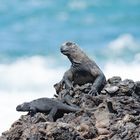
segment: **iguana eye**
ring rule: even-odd
[[[70,42],[67,42],[66,45],[68,46],[70,46],[74,43]]]

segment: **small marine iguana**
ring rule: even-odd
[[[102,89],[106,83],[106,79],[103,73],[94,61],[89,58],[78,46],[78,45],[72,42],[67,42],[63,44],[62,45],[60,49],[62,54],[66,55],[70,61],[72,65],[71,65],[70,69],[65,72],[62,80],[58,83],[54,85],[55,88],[57,93],[59,93],[59,91],[63,86],[64,84],[66,89],[71,89],[73,88],[73,84],[76,85],[76,84],[81,85],[88,83],[92,83],[93,84],[91,89],[89,92],[90,95],[97,95]]]
[[[17,111],[21,111],[25,112],[27,111],[33,115],[38,112],[47,113],[48,115],[48,119],[51,121],[53,121],[55,116],[57,113],[60,114],[58,113],[62,114],[67,113],[80,111],[80,108],[76,108],[75,106],[75,108],[65,104],[60,101],[49,98],[41,98],[34,100],[30,102],[24,102],[24,103],[17,106],[16,109]]]

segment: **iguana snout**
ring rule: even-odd
[[[25,102],[26,103],[21,104],[16,107],[16,111],[29,111],[30,110],[30,106],[29,103]]]

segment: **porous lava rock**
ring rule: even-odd
[[[12,124],[10,129],[2,133],[0,140],[140,140],[140,81],[135,82],[129,79],[122,80],[119,76],[115,76],[107,80],[107,83],[104,88],[98,96],[87,95],[91,88],[91,82],[81,86],[77,85],[76,84],[72,90],[66,90],[64,86],[60,92],[55,95],[56,100],[60,100],[67,104],[77,107],[77,106],[82,109],[75,113],[71,113],[65,114],[54,122],[49,122],[46,114],[38,113],[33,116],[28,115],[23,115],[16,121]]]

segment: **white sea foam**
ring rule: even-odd
[[[49,97],[51,93],[48,92],[53,88],[52,85],[50,90],[50,88],[47,88],[54,83],[55,81],[59,81],[63,71],[63,69],[61,68],[54,69],[50,68],[50,64],[53,62],[51,62],[45,58],[37,56],[36,56],[28,58],[20,59],[10,64],[1,64],[0,67],[0,93],[1,91],[3,92],[12,93],[19,92],[20,95],[22,92],[41,93],[46,93]]]
[[[111,61],[107,61],[107,62],[104,67],[104,72],[107,78],[114,76],[119,76],[123,78],[124,79],[131,79],[135,81],[140,81],[140,54],[138,53],[136,54],[135,55],[133,60],[129,62],[127,60],[127,62],[119,58],[117,59],[119,60]]]
[[[107,78],[109,78],[113,76],[119,76],[123,79],[131,79],[135,81],[140,81],[140,63],[133,62],[131,63],[126,63],[122,61],[120,61],[113,63],[114,62],[109,62],[105,65],[104,70],[104,72]]]

